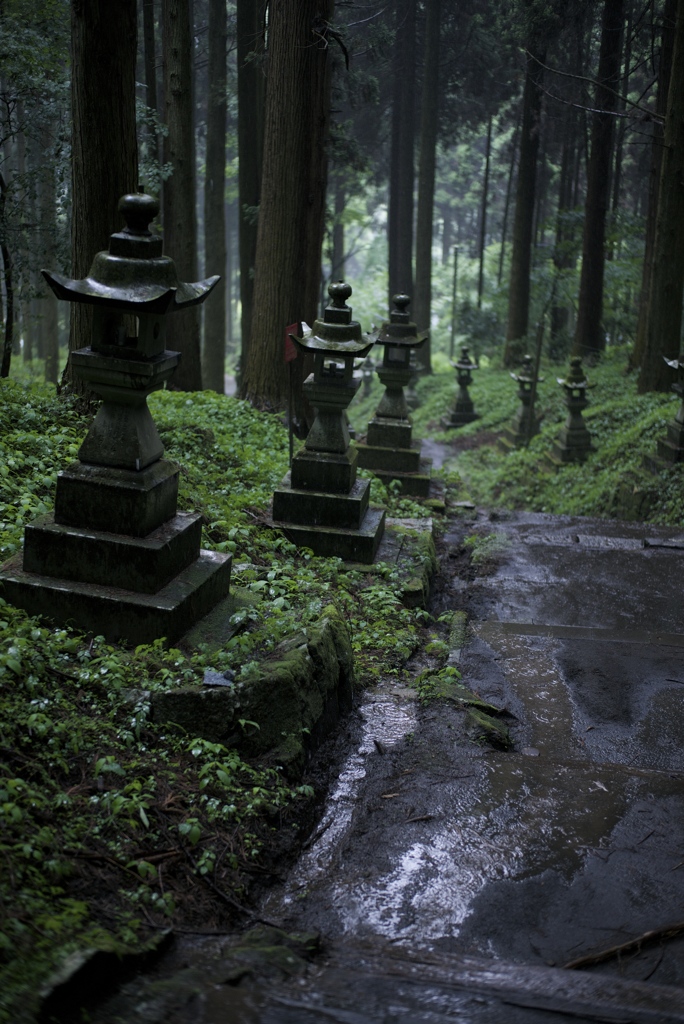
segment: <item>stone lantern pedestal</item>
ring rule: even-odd
[[[273,495],[273,525],[280,528],[299,546],[311,548],[316,555],[331,556],[369,564],[373,561],[384,531],[385,510],[369,508],[370,481],[357,480],[358,453],[350,445],[346,410],[361,384],[361,377],[353,372],[354,359],[369,354],[374,338],[362,335],[359,323],[351,319],[351,310],[346,303],[351,294],[351,287],[339,281],[328,288],[332,302],[325,310],[323,321],[318,319],[302,339],[292,337],[298,349],[314,354],[314,371],[303,384],[308,399],[318,412],[302,450],[294,457],[291,469]]]
[[[454,408],[449,418],[442,421],[442,426],[446,429],[457,428],[480,418],[474,409],[474,405],[469,393],[468,389],[472,382],[472,371],[479,367],[470,359],[468,346],[462,346],[461,357],[458,361],[451,364],[457,373],[458,391]]]
[[[510,377],[519,384],[518,395],[521,403],[519,411],[513,421],[504,431],[502,436],[499,440],[499,445],[506,451],[526,446],[531,438],[539,434],[542,416],[538,414],[533,404],[533,398],[536,392],[536,384],[544,381],[540,376],[535,381],[533,360],[530,355],[525,355],[520,373],[510,373]]]
[[[377,368],[378,377],[386,389],[373,419],[368,424],[366,443],[357,443],[359,466],[370,470],[387,484],[394,479],[400,482],[403,493],[426,497],[430,489],[432,460],[421,457],[421,442],[412,440],[412,426],[404,390],[413,375],[411,357],[427,338],[427,332],[419,335],[415,323],[410,322],[408,310],[410,299],[405,295],[396,295],[393,300],[396,308],[390,313],[390,321],[383,324],[376,343],[384,348],[383,362]]]
[[[162,254],[162,240],[148,229],[159,208],[157,201],[146,195],[123,196],[119,206],[127,226],[111,237],[109,252],[97,253],[88,277],[80,282],[47,272],[43,273],[58,298],[93,305],[92,346],[71,353],[73,369],[103,401],[74,462],[58,475],[54,512],[26,526],[23,551],[1,566],[0,581],[5,599],[29,612],[134,645],[161,638],[177,639],[229,592],[231,556],[201,550],[201,515],[177,512],[178,465],[162,458],[163,447],[147,404],[148,395],[163,386],[178,365],[180,354],[164,349],[165,314],[202,302],[219,278],[188,285],[178,280],[172,260]],[[134,317],[138,331],[134,337],[127,332]]]
[[[546,457],[556,466],[577,462],[583,462],[591,452],[596,450],[592,443],[591,435],[584,422],[582,413],[589,403],[587,395],[588,389],[594,386],[588,383],[579,357],[572,357],[570,373],[565,379],[558,379],[558,384],[564,388],[568,416],[551,453]]]

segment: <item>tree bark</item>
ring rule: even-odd
[[[72,0],[71,9],[72,191],[72,276],[76,279],[86,277],[95,253],[108,247],[110,235],[124,226],[117,208],[120,196],[137,190],[137,148],[135,114],[136,18],[136,0]],[[90,345],[93,307],[76,302],[71,308],[69,351]],[[80,394],[87,394],[85,385],[71,374],[70,360],[63,376],[63,384]]]
[[[265,86],[266,80],[263,66],[264,46],[264,0],[237,0],[237,72],[238,128],[239,246],[241,317],[241,358],[243,370],[246,365],[251,333],[257,229],[257,212],[260,200],[262,170]]]
[[[197,228],[195,198],[195,157],[192,78],[193,66],[191,7],[189,0],[162,0],[162,34],[164,65],[165,118],[168,130],[164,146],[165,162],[172,164],[172,174],[163,185],[163,220],[165,253],[174,259],[180,280],[197,281]],[[190,391],[202,390],[200,343],[200,315],[198,306],[170,316],[167,328],[167,347],[182,354],[181,362],[173,378],[173,386],[179,390]]]
[[[682,302],[684,290],[684,0],[677,0],[671,73],[669,85],[654,248],[644,355],[638,385],[639,393],[654,390],[669,390],[674,377],[662,357],[673,359],[679,355],[682,323]]]
[[[226,254],[225,189],[227,90],[227,20],[225,0],[209,0],[209,37],[206,162],[204,206],[205,234],[205,276],[221,274],[222,282],[209,297],[204,308],[204,383],[206,387],[221,394],[225,391],[226,303]]]
[[[656,117],[653,123],[653,137],[650,162],[644,252],[637,324],[634,344],[629,363],[631,369],[641,368],[644,356],[649,310],[650,289],[653,266],[653,255],[663,150],[664,121],[666,113],[671,70],[677,0],[666,0],[663,15],[656,101]]]
[[[147,106],[158,114],[157,83],[155,35],[154,24],[154,0],[142,0],[143,10],[143,32],[145,77]],[[156,161],[158,160],[158,141],[156,133],[150,127],[148,135],[152,158]]]
[[[441,0],[429,0],[426,4],[426,15],[423,89],[421,103],[420,145],[416,237],[415,293],[413,307],[413,317],[420,331],[429,330],[431,315],[432,253],[434,229],[434,204],[436,153],[439,105],[439,60]],[[431,372],[430,337],[422,347],[419,358],[424,371]]]
[[[545,61],[545,51],[538,47],[531,47],[527,59],[520,138],[519,157],[510,272],[508,318],[506,342],[504,353],[504,365],[509,366],[514,364],[522,353],[528,328],[530,291],[531,252],[535,204],[536,180],[542,101],[543,65]]]
[[[287,391],[283,344],[286,325],[303,320],[312,323],[317,313],[325,210],[330,79],[330,52],[327,31],[333,12],[333,0],[270,0],[268,75],[265,115],[263,169],[255,267],[252,332],[243,379],[243,395],[259,408],[283,408]],[[298,390],[296,396],[301,396],[302,368],[297,372]]]
[[[334,216],[332,232],[331,271],[331,281],[344,280],[345,274],[345,234],[343,217],[346,205],[346,193],[341,179],[338,175],[335,181],[334,192]]]
[[[43,131],[41,141],[43,157],[39,183],[39,215],[41,246],[46,264],[50,267],[56,266],[57,256],[56,188],[55,175],[55,163],[51,153],[52,145],[51,133]],[[45,364],[45,381],[57,384],[59,367],[58,301],[50,289],[43,287],[44,296],[41,301]]]
[[[581,273],[576,327],[573,354],[583,357],[596,356],[605,349],[605,332],[602,319],[606,224],[609,201],[612,154],[614,135],[614,120],[620,76],[622,30],[624,11],[624,0],[605,0],[602,21],[600,52],[592,121],[590,154],[588,162]]]
[[[4,238],[0,242],[0,255],[2,259],[2,268],[5,299],[5,318],[3,335],[2,356],[0,367],[0,378],[8,378],[10,370],[13,347],[14,317],[14,294],[11,253]],[[0,171],[0,225],[4,221],[7,193],[7,187],[4,177]]]
[[[389,308],[392,309],[392,296],[400,292],[413,294],[412,250],[413,246],[414,149],[415,139],[415,60],[416,0],[396,0],[396,32],[394,66],[388,223]]]
[[[492,121],[492,115],[489,116],[486,140],[485,167],[481,201],[479,240],[479,260],[477,294],[477,308],[481,310],[484,280],[484,260],[486,244],[486,231],[488,196],[490,167]]]

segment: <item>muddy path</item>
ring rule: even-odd
[[[448,653],[469,688],[500,710],[511,736],[510,750],[475,741],[469,709],[453,699],[418,704],[415,691],[387,679],[363,696],[343,735],[321,755],[332,775],[328,798],[296,862],[259,901],[257,916],[276,927],[240,938],[182,939],[151,976],[136,980],[92,1017],[101,1024],[175,1022],[265,1024],[330,1020],[344,1022],[449,1021],[684,1020],[684,939],[674,927],[684,919],[684,778],[681,583],[684,549],[673,531],[632,524],[521,514],[454,520],[442,541],[432,610],[466,613],[468,636]],[[563,966],[656,930],[656,937],[578,971]],[[480,534],[482,557],[475,571],[463,544],[464,535]],[[411,667],[417,676],[426,662],[419,655]]]

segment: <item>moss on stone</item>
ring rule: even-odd
[[[465,729],[468,736],[476,742],[487,743],[499,749],[511,749],[512,743],[508,728],[500,721],[481,710],[471,707],[466,716],[465,723]]]

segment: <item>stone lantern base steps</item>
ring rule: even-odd
[[[370,482],[355,479],[359,455],[351,448],[341,455],[304,450],[294,458],[292,467],[273,496],[273,525],[282,530],[298,547],[310,547],[316,555],[370,564],[375,557],[384,531],[385,510],[369,508]]]
[[[412,426],[410,420],[400,421],[387,417],[377,416],[368,423],[367,443],[356,442],[355,446],[358,453],[358,467],[370,470],[386,484],[394,480],[400,482],[402,493],[426,498],[430,491],[432,460],[421,456],[421,442],[412,440]]]
[[[229,593],[231,556],[201,550],[201,515],[177,513],[178,466],[163,459],[142,472],[76,463],[58,476],[55,511],[26,526],[23,556],[20,552],[2,566],[0,581],[4,598],[32,614],[43,615],[62,625],[72,623],[114,642],[122,640],[136,646],[165,636],[172,643]]]

